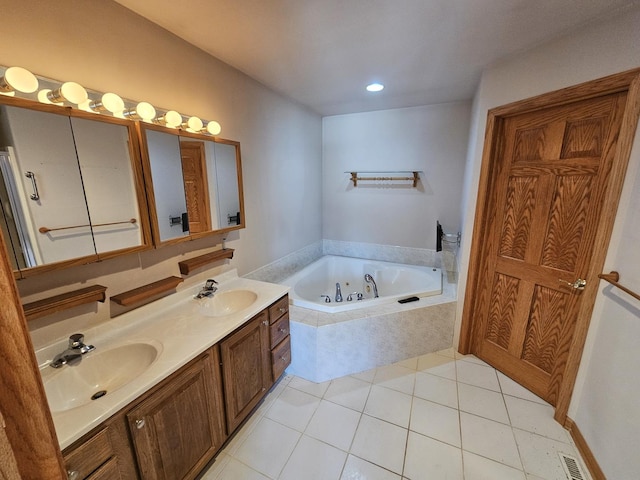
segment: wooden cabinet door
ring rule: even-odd
[[[166,480],[193,479],[220,448],[225,438],[223,408],[221,397],[218,348],[214,347],[198,360],[179,373],[172,376],[170,381],[126,415],[135,448],[141,476],[143,480]]]
[[[210,204],[207,180],[208,180],[206,164],[205,147],[203,142],[191,142],[181,141],[180,146],[184,186],[188,214],[189,228],[190,234],[211,231],[211,221]]]
[[[221,343],[221,352],[227,421],[228,431],[233,431],[251,411],[263,397],[272,384],[271,377],[271,366],[269,336],[269,318],[266,310],[255,317],[243,327]]]

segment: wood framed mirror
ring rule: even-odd
[[[7,240],[14,275],[18,278],[55,270],[72,265],[79,265],[151,248],[151,239],[138,138],[134,122],[55,105],[47,105],[29,100],[0,96],[0,200],[2,208],[0,224]]]
[[[164,127],[152,124],[138,123],[152,234],[156,246],[167,245],[244,228],[244,206],[240,146],[239,142]]]

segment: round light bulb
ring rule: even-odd
[[[4,91],[0,91],[0,95],[8,96],[10,97],[14,97],[15,95],[15,91],[10,91],[6,92]]]
[[[48,97],[51,102],[56,103],[67,101],[74,104],[80,104],[84,102],[88,99],[88,95],[85,89],[79,84],[75,82],[66,82],[60,86],[57,90],[51,91],[48,95]]]
[[[154,119],[156,115],[156,111],[154,107],[150,103],[146,102],[140,102],[136,108],[137,112],[141,119],[145,121],[150,121]]]
[[[10,67],[4,72],[4,76],[0,78],[0,91],[6,92],[13,91],[18,91],[24,93],[32,93],[36,91],[38,87],[38,80],[31,72],[21,67]]]
[[[221,131],[221,127],[219,123],[215,121],[209,121],[206,128],[208,132],[212,135],[218,135]]]
[[[108,111],[115,114],[124,110],[125,105],[123,100],[117,94],[111,93],[104,93],[99,101],[90,102],[90,106],[93,111]]]
[[[176,111],[170,110],[165,113],[163,117],[165,123],[168,127],[175,128],[182,124],[182,116]]]
[[[203,127],[203,123],[201,119],[197,117],[193,116],[188,119],[189,120],[186,122],[187,128],[194,132],[199,132]]]
[[[366,86],[366,90],[370,92],[378,92],[383,90],[384,89],[384,85],[379,83],[373,83]]]

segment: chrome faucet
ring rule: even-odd
[[[363,300],[364,296],[363,297],[363,293],[357,292],[351,292],[347,297],[347,301],[350,302],[353,300],[353,296],[356,296],[357,301]]]
[[[371,283],[373,287],[374,294],[374,298],[378,298],[379,297],[378,293],[377,286],[374,279],[373,278],[370,274],[365,274],[364,279],[366,283]]]
[[[83,343],[84,339],[84,335],[80,333],[77,333],[70,336],[69,339],[68,348],[64,351],[56,356],[50,364],[51,367],[55,368],[59,368],[64,365],[68,365],[72,366],[80,363],[83,355],[96,349],[93,345],[87,345]]]
[[[336,290],[335,301],[338,302],[342,302],[343,300],[340,283],[336,283]]]
[[[211,297],[217,291],[217,287],[215,286],[219,283],[213,279],[208,279],[205,284],[205,285],[201,290],[194,298],[199,299],[206,297]]]

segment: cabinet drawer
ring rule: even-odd
[[[80,480],[86,478],[100,466],[112,457],[113,451],[111,443],[106,429],[103,429],[92,437],[70,452],[65,454],[64,458],[66,467],[69,472],[78,472],[76,478]]]
[[[85,480],[122,480],[122,477],[118,468],[117,459],[114,457],[106,463]]]
[[[272,372],[274,381],[276,381],[282,374],[286,368],[291,362],[290,336],[288,336],[271,352],[272,360]]]
[[[272,324],[281,317],[285,314],[287,314],[289,309],[289,299],[287,294],[273,304],[268,308],[269,312],[269,317],[271,325]]]
[[[289,333],[289,318],[288,314],[287,313],[270,326],[270,349],[274,349],[274,347],[280,343]]]

